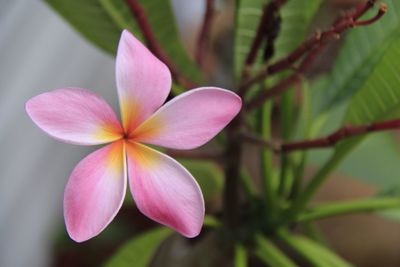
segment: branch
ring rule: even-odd
[[[247,133],[243,133],[241,137],[244,141],[255,144],[259,145],[272,150],[276,153],[285,152],[290,152],[300,150],[306,150],[311,149],[332,147],[342,140],[374,132],[388,131],[393,130],[400,129],[400,119],[394,119],[363,125],[353,126],[349,125],[345,126],[326,136],[318,138],[311,140],[306,140],[294,142],[279,144],[269,140],[266,140],[261,137]]]
[[[243,133],[242,132],[241,137],[243,141],[264,147],[265,147],[272,150],[273,152],[278,153],[281,151],[280,148],[279,144],[274,143],[276,142],[271,141],[250,133]]]
[[[284,5],[288,0],[273,0],[268,4],[264,6],[262,16],[259,23],[256,34],[254,38],[249,52],[246,58],[245,63],[245,68],[249,68],[254,62],[256,58],[258,51],[263,39],[265,36],[268,30],[272,30],[272,27],[275,21],[275,17],[277,12],[283,4]]]
[[[334,39],[338,39],[343,32],[350,28],[357,26],[364,26],[373,23],[385,14],[387,10],[387,5],[381,4],[378,14],[373,19],[360,22],[356,21],[370,9],[374,6],[376,0],[371,0],[357,6],[354,10],[335,22],[329,29],[314,35],[310,38],[306,40],[286,57],[266,67],[252,78],[241,85],[239,90],[243,91],[248,89],[253,85],[262,81],[269,75],[291,68],[294,63],[296,62],[308,52],[317,46],[320,46],[326,43],[333,38]]]
[[[264,50],[263,61],[266,62],[269,60],[273,53],[274,47],[274,42],[277,36],[280,29],[280,17],[278,13],[279,9],[288,1],[286,0],[273,0],[268,4],[264,5],[262,15],[259,22],[256,33],[254,37],[249,51],[245,60],[244,65],[241,76],[241,82],[247,80],[249,77],[250,71],[257,57],[258,52],[262,43],[263,39],[266,39],[265,52]],[[238,93],[241,96],[245,94],[246,88],[244,87],[240,87]]]
[[[281,81],[269,89],[261,91],[260,93],[251,100],[249,102],[246,106],[247,110],[252,110],[260,106],[268,99],[279,95],[290,88],[294,84],[301,81],[305,72],[314,62],[320,50],[324,47],[321,45],[316,47],[311,51],[307,55],[303,60],[301,64],[294,73],[287,78]]]
[[[194,83],[186,78],[177,68],[171,60],[164,51],[156,39],[149,22],[143,9],[138,0],[125,0],[130,9],[138,25],[147,45],[152,52],[163,62],[167,65],[171,72],[175,80],[185,88],[191,88],[196,87]]]
[[[206,7],[202,28],[201,28],[198,40],[198,44],[195,57],[196,61],[199,65],[199,66],[203,68],[204,60],[203,62],[205,52],[207,49],[209,43],[209,39],[211,27],[214,16],[214,0],[206,0]]]
[[[374,132],[385,131],[391,130],[400,129],[400,119],[395,119],[393,120],[383,121],[365,125],[353,126],[350,125],[342,127],[330,135],[312,140],[308,140],[302,141],[283,144],[281,146],[281,152],[289,152],[297,150],[305,150],[315,148],[321,148],[332,147],[338,142],[349,138]]]

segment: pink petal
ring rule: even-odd
[[[163,104],[171,89],[171,75],[166,65],[159,60],[142,44],[128,31],[124,29],[119,43],[116,62],[116,79],[121,109],[121,113],[123,126],[128,133],[148,117]]]
[[[191,90],[182,94],[166,104],[162,107],[152,116],[136,129],[130,136],[133,140],[175,149],[190,149],[198,147],[206,143],[221,131],[238,113],[241,107],[241,98],[234,93],[230,91],[218,88],[207,87]]]
[[[122,141],[118,141],[102,148],[90,154],[79,163],[72,172],[65,190],[64,197],[64,214],[67,230],[71,238],[78,242],[83,242],[99,234],[113,219],[123,203],[126,191],[126,175],[124,169],[124,146]]]
[[[145,215],[153,220],[170,227],[187,237],[194,237],[198,235],[202,227],[205,210],[203,197],[200,189],[196,181],[188,171],[176,161],[168,156],[143,145],[134,143],[127,143],[127,159],[129,183],[132,194],[139,210]]]
[[[26,111],[31,118],[40,128],[51,136],[61,141],[74,144],[87,145],[92,145],[110,142],[121,138],[123,131],[114,112],[104,99],[85,89],[75,88],[64,88],[41,94],[30,99],[26,104]]]

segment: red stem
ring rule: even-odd
[[[206,6],[203,23],[202,28],[201,28],[198,40],[198,44],[195,57],[196,58],[196,62],[198,63],[200,67],[204,68],[204,61],[205,53],[207,50],[209,44],[209,40],[212,22],[213,22],[214,14],[214,0],[206,0]]]
[[[355,22],[372,7],[376,1],[371,0],[358,6],[346,16],[340,19],[332,25],[330,29],[318,33],[306,40],[286,57],[277,61],[273,64],[268,66],[252,78],[241,85],[239,89],[241,91],[247,90],[249,88],[253,85],[262,81],[269,75],[291,68],[296,61],[297,61],[313,48],[324,44],[332,38],[336,39],[346,30],[352,27],[369,25],[379,19],[387,10],[382,4],[377,16],[370,20],[367,20],[363,22]]]
[[[312,140],[307,140],[295,142],[290,143],[282,144],[280,150],[283,152],[289,152],[299,150],[306,150],[314,148],[322,148],[331,147],[341,140],[373,132],[384,131],[392,130],[400,128],[400,119],[396,119],[392,120],[384,121],[370,124],[355,126],[348,125],[341,128],[331,134],[324,137],[319,138]]]

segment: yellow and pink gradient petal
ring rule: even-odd
[[[165,101],[171,89],[172,80],[170,72],[166,65],[158,59],[142,44],[129,32],[125,29],[122,33],[118,48],[116,60],[116,80],[120,104],[123,125],[127,133],[134,129],[158,109]]]
[[[133,132],[131,136],[135,141],[176,149],[193,149],[205,144],[221,131],[240,111],[242,103],[241,98],[234,93],[224,89],[213,87],[204,87],[191,90],[176,97],[163,106]]]
[[[204,218],[204,214],[205,210],[203,197],[199,186],[191,174],[181,165],[176,161],[168,156],[150,148],[140,144],[127,142],[126,147],[129,184],[132,195],[139,210],[145,215],[153,220],[172,228],[183,235],[190,238],[198,235],[201,230]]]
[[[39,128],[58,140],[73,144],[86,145],[92,145],[108,143],[120,139],[123,135],[123,130],[114,112],[104,99],[88,90],[79,88],[64,88],[41,94],[30,99],[26,104],[26,111]]]
[[[76,166],[71,175],[65,190],[64,197],[64,214],[67,230],[71,238],[78,242],[83,242],[99,234],[112,220],[119,210],[123,202],[125,196],[127,180],[124,164],[125,153],[123,141],[119,141],[108,145],[90,154],[86,157]]]

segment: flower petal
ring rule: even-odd
[[[113,141],[121,138],[123,131],[114,112],[104,99],[85,89],[77,88],[66,88],[44,93],[30,99],[26,104],[26,111],[31,118],[40,128],[51,136],[61,141],[74,144],[89,145],[101,144]]]
[[[138,208],[143,214],[156,221],[172,228],[187,237],[194,237],[198,235],[201,229],[204,218],[204,200],[200,189],[196,181],[188,171],[176,161],[168,156],[143,145],[134,143],[127,143],[127,160],[129,183],[132,194]]]
[[[163,104],[171,89],[171,75],[167,66],[158,59],[128,31],[124,29],[119,43],[116,61],[116,79],[120,103],[122,120],[125,130],[129,132],[142,122]]]
[[[207,87],[191,90],[182,94],[166,104],[162,107],[152,116],[136,129],[130,136],[133,140],[175,149],[192,149],[200,146],[206,143],[221,131],[238,113],[241,107],[241,98],[234,93],[230,91],[218,88]]]
[[[127,183],[125,167],[124,146],[123,141],[119,141],[108,145],[90,154],[80,162],[73,171],[67,184],[64,195],[64,214],[67,230],[71,238],[78,242],[83,242],[97,235],[112,221],[122,204],[125,196]]]

